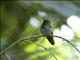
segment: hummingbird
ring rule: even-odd
[[[43,18],[43,22],[40,29],[41,33],[45,36],[52,45],[54,45],[54,41],[53,36],[52,27],[50,21],[47,19]]]

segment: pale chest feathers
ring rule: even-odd
[[[45,24],[41,26],[41,30],[42,34],[47,35],[51,35],[52,36],[53,35],[52,28],[50,25],[51,24]]]

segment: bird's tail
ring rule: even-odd
[[[46,37],[51,44],[54,45],[55,43],[53,37],[54,36],[46,36]]]

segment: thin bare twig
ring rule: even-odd
[[[55,35],[52,37],[56,37],[62,39],[71,45],[80,53],[80,50],[79,49],[75,47],[75,45],[71,43],[71,42],[64,38],[59,36],[55,36]]]
[[[55,59],[56,60],[58,60],[56,56],[47,48],[39,44],[37,44],[33,42],[28,40],[23,40],[30,43],[32,43],[43,48],[51,54]]]
[[[21,39],[14,42],[6,48],[0,52],[1,55],[3,53],[13,46],[23,40],[30,39],[30,38],[34,38],[43,36],[43,34],[38,34],[40,35],[35,35],[30,37],[26,37]]]
[[[6,51],[17,43],[19,43],[21,41],[32,38],[41,37],[44,35],[42,34],[38,34],[40,35],[35,35],[30,37],[26,37],[21,39],[14,42],[9,46],[0,52],[0,54],[4,53]],[[52,36],[54,37],[61,38],[62,39],[71,45],[80,53],[79,49],[76,48],[75,45],[70,42],[66,39],[59,36]]]
[[[4,53],[4,54],[7,58],[8,60],[12,60],[11,59],[7,53]]]

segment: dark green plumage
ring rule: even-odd
[[[48,40],[53,46],[54,44],[54,40],[52,34],[53,36],[52,28],[50,24],[50,21],[48,19],[44,19],[44,20],[41,26],[41,29],[40,29],[42,33]]]

